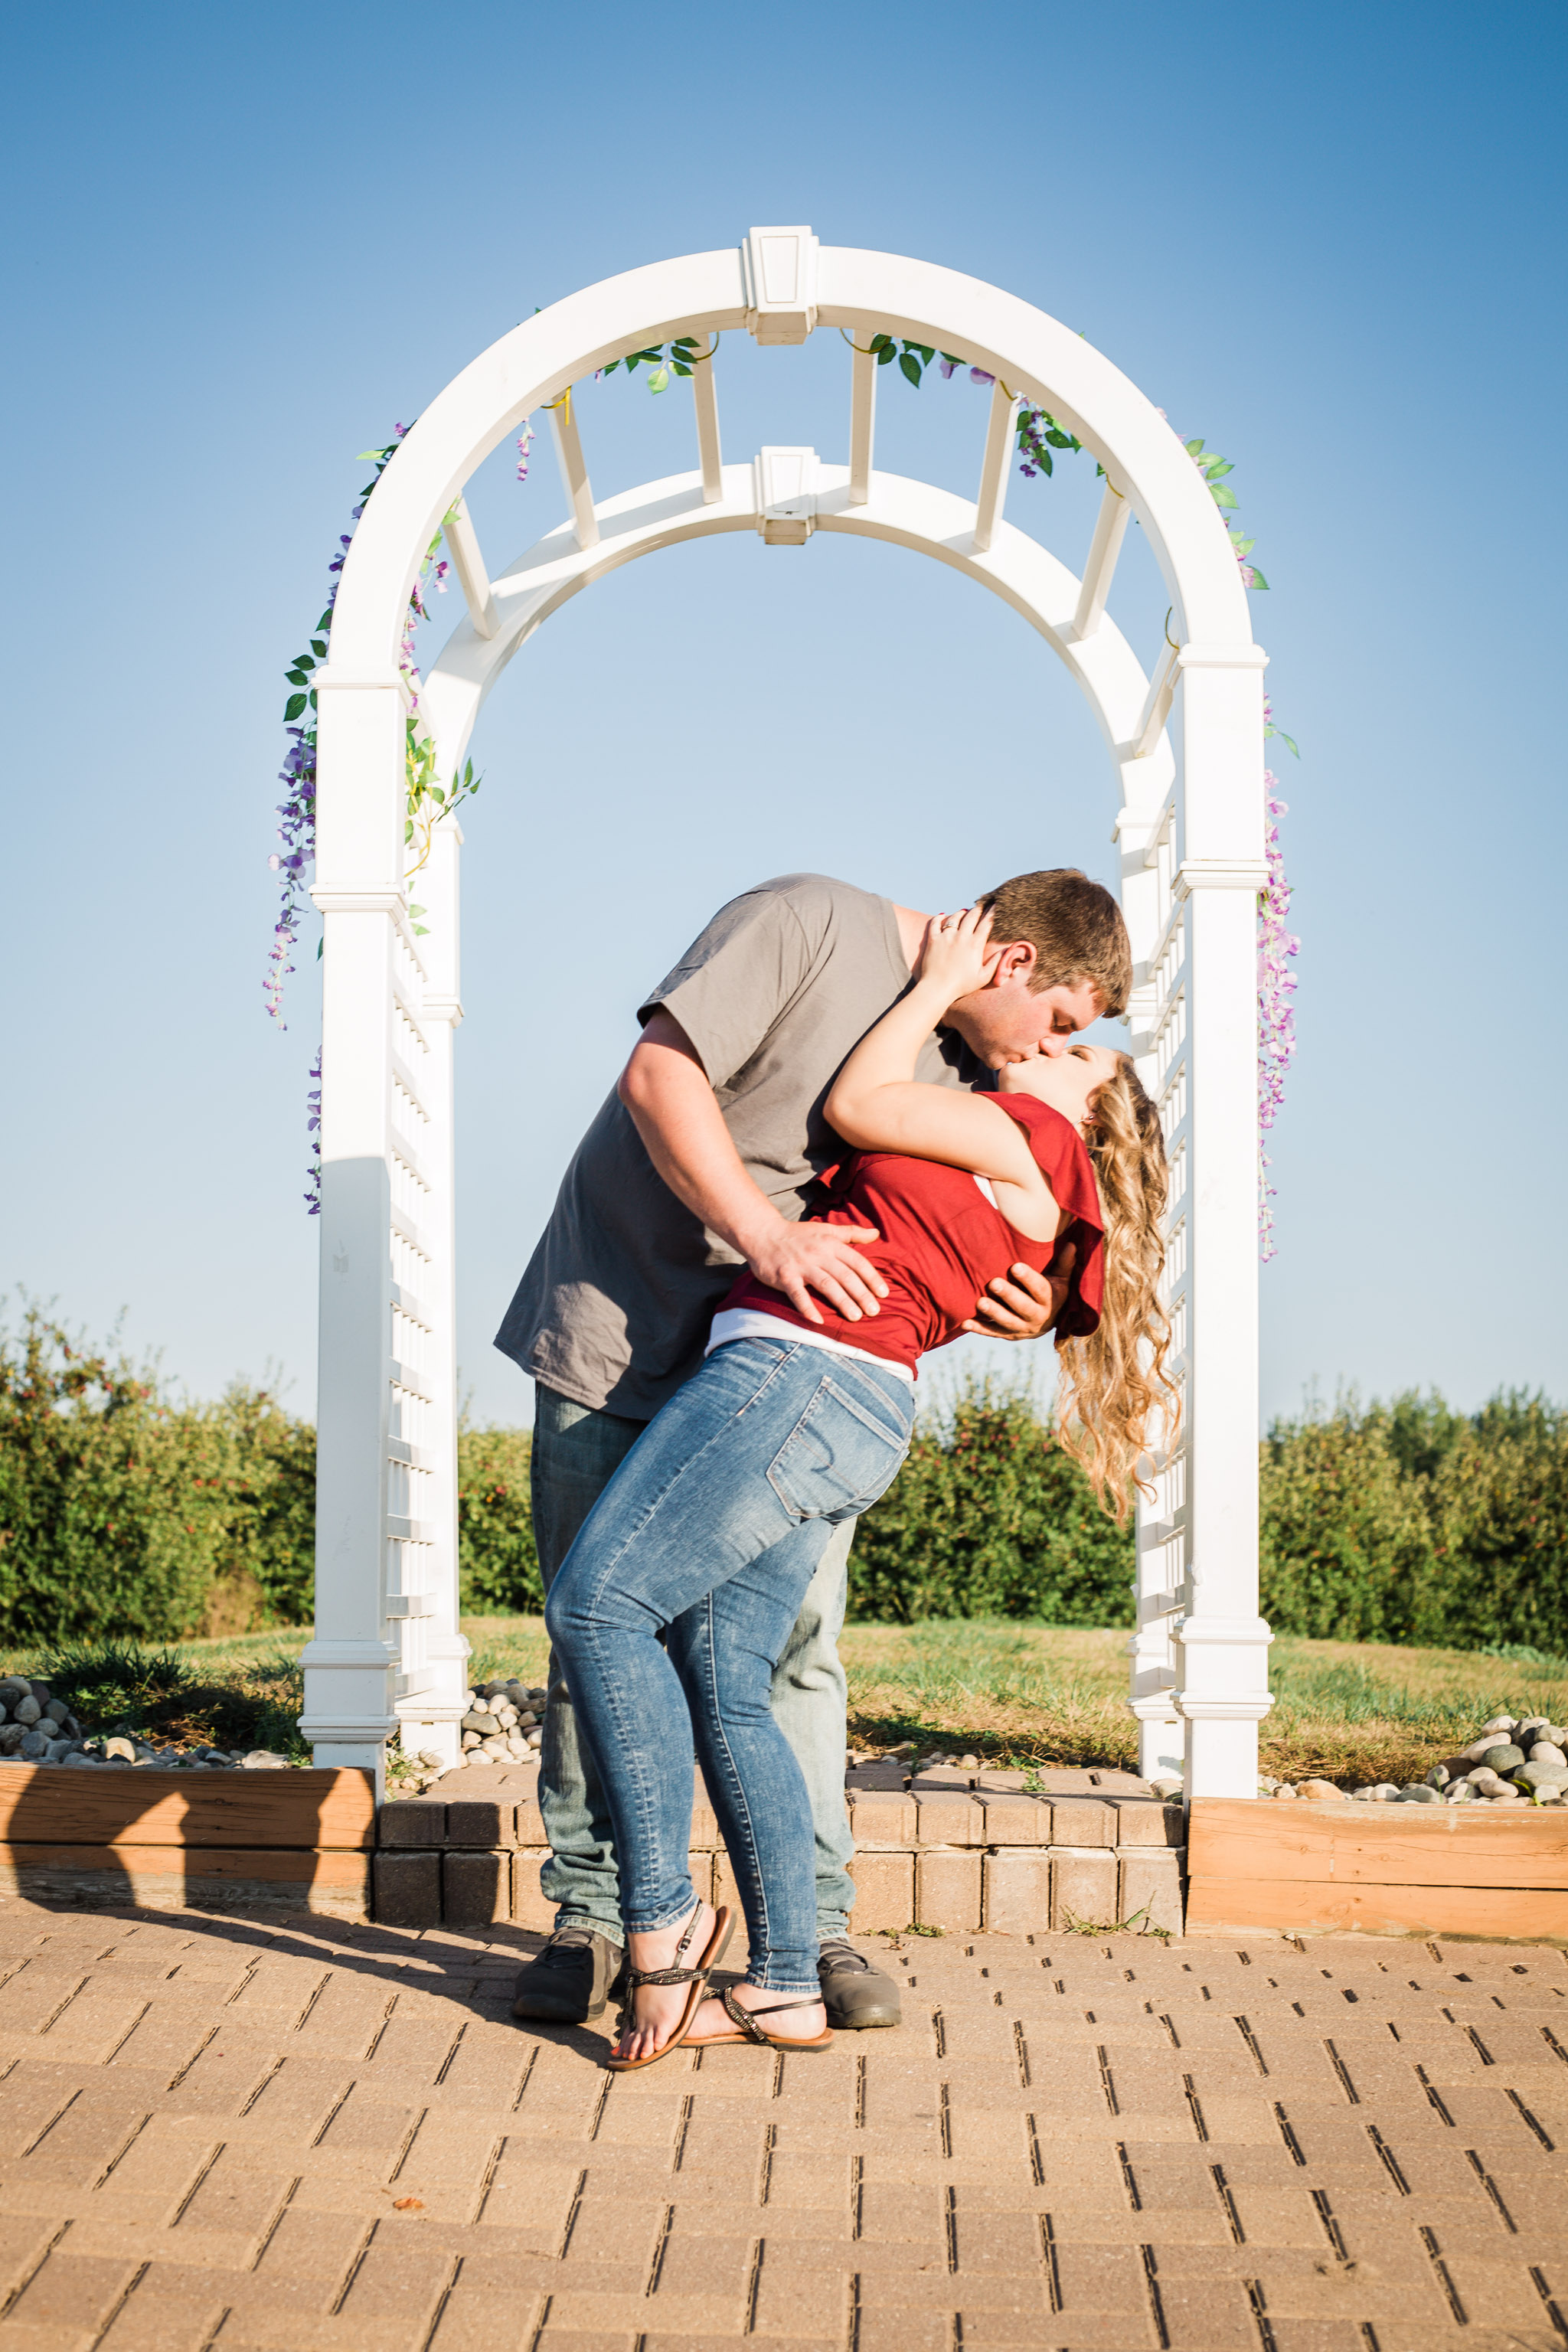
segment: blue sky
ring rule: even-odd
[[[985,5],[562,10],[158,6],[134,13],[66,5],[12,18],[6,400],[15,646],[5,839],[13,974],[1,1274],[98,1334],[114,1321],[198,1393],[276,1364],[299,1410],[313,1404],[314,1224],[302,1213],[302,1098],[316,1020],[306,956],[281,1039],[262,1015],[283,669],[322,607],[326,562],[366,469],[355,459],[532,308],[637,262],[737,241],[752,222],[808,221],[825,240],[917,254],[1007,286],[1089,335],[1188,432],[1224,450],[1271,592],[1253,600],[1277,713],[1303,751],[1283,780],[1300,961],[1300,1055],[1276,1144],[1279,1257],[1263,1272],[1265,1411],[1296,1411],[1305,1391],[1436,1384],[1465,1405],[1510,1382],[1568,1395],[1554,908],[1564,848],[1561,740],[1563,15],[1552,6],[1101,6],[1054,20]],[[460,1362],[482,1416],[526,1418],[529,1387],[489,1346],[572,1146],[629,1046],[637,999],[721,899],[763,875],[812,866],[932,907],[1033,864],[1110,866],[1110,774],[1069,681],[1018,620],[953,576],[892,550],[819,537],[800,552],[735,537],[669,552],[574,599],[513,666],[475,741],[485,785],[467,824],[459,1125]],[[718,383],[728,456],[782,440],[844,455],[848,354],[823,334],[796,352],[726,339]],[[692,463],[689,396],[615,378],[581,395],[581,426],[599,496]],[[984,395],[935,382],[881,394],[878,462],[969,490],[978,465]],[[545,440],[525,490],[495,457],[469,499],[495,569],[563,511]],[[1012,485],[1007,511],[1079,568],[1093,516],[1090,467]],[[1112,607],[1147,659],[1164,604],[1146,549],[1130,547]]]

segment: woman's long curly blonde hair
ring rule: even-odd
[[[1064,1340],[1058,1349],[1058,1428],[1060,1443],[1084,1466],[1101,1507],[1121,1525],[1130,1516],[1132,1486],[1151,1492],[1137,1465],[1155,1444],[1168,1449],[1179,1423],[1179,1400],[1164,1369],[1171,1340],[1170,1323],[1158,1293],[1165,1256],[1162,1225],[1167,1197],[1168,1170],[1158,1113],[1127,1055],[1119,1054],[1117,1072],[1095,1092],[1085,1141],[1092,1162],[1105,1219],[1103,1302],[1099,1327],[1090,1337]]]

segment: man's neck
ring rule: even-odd
[[[929,920],[929,916],[892,902],[899,932],[900,947],[905,961],[912,972],[918,961]]]

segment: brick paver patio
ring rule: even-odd
[[[1499,2352],[1568,2340],[1568,1961],[1552,1947],[977,1936],[904,1939],[892,1962],[907,1983],[904,2030],[844,2037],[824,2056],[721,2050],[616,2081],[601,2071],[598,2031],[522,2030],[507,2014],[512,1969],[538,1939],[510,1926],[470,1936],[299,1920],[47,1910],[16,1900],[0,1908],[0,2352],[242,2352],[245,2347],[379,2352],[686,2352],[752,2336],[811,2352],[991,2352],[991,2347],[1194,2347],[1196,2352]]]

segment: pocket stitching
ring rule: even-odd
[[[804,1510],[790,1497],[776,1473],[786,1455],[813,1422],[828,1397],[834,1399],[901,1458],[886,1482],[889,1485],[909,1445],[912,1431],[892,1432],[859,1403],[826,1373],[792,1430],[780,1447],[766,1473],[768,1483],[792,1518],[826,1517],[823,1512]]]

